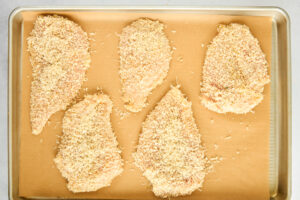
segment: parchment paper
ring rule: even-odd
[[[195,13],[143,13],[75,12],[55,12],[61,14],[80,24],[87,33],[95,33],[91,41],[92,62],[87,74],[88,81],[84,83],[79,97],[86,93],[94,93],[97,87],[102,88],[103,92],[109,95],[113,101],[114,105],[111,121],[125,161],[125,169],[121,176],[114,179],[111,186],[101,189],[96,192],[74,194],[67,190],[66,182],[54,164],[53,159],[56,154],[58,136],[62,134],[61,123],[65,111],[58,112],[52,116],[40,135],[36,136],[31,134],[29,107],[31,76],[31,67],[27,50],[26,39],[33,27],[33,23],[38,15],[46,13],[32,12],[24,12],[23,35],[22,82],[21,130],[19,195],[25,197],[46,197],[116,199],[155,199],[148,181],[142,176],[141,171],[134,166],[131,154],[135,151],[142,123],[149,112],[169,89],[170,85],[181,84],[181,89],[192,103],[192,107],[197,125],[202,135],[202,143],[206,146],[208,157],[222,157],[223,161],[215,164],[213,172],[209,173],[206,177],[202,191],[196,191],[190,196],[176,199],[206,199],[215,200],[226,199],[230,200],[253,199],[269,199],[269,184],[268,180],[269,158],[270,84],[265,87],[264,100],[255,108],[253,113],[240,115],[232,114],[217,114],[203,107],[200,103],[199,96],[202,67],[207,45],[217,33],[216,28],[218,24],[235,22],[245,24],[249,26],[254,36],[260,41],[261,47],[267,58],[269,65],[271,56],[271,18],[263,17],[230,16],[214,15],[203,15]],[[149,105],[139,113],[130,115],[123,120],[118,113],[125,111],[121,98],[118,70],[119,66],[118,45],[119,40],[118,35],[124,26],[141,17],[147,17],[160,20],[166,25],[165,31],[171,43],[175,48],[168,76],[161,86],[157,87],[148,98]]]

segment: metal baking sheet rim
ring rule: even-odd
[[[277,25],[279,20],[285,20],[284,34],[286,36],[284,44],[285,54],[283,64],[279,67],[285,67],[285,80],[283,85],[278,86],[277,79],[274,88],[282,87],[285,96],[279,96],[283,98],[284,102],[278,106],[278,97],[274,97],[275,112],[281,112],[286,111],[283,113],[278,113],[285,117],[280,120],[273,120],[280,123],[276,125],[278,129],[282,130],[279,136],[275,131],[276,153],[275,163],[276,162],[281,165],[276,167],[278,175],[275,177],[277,178],[276,193],[272,194],[270,199],[279,200],[291,198],[291,115],[291,76],[290,47],[290,21],[288,13],[281,8],[277,7],[196,7],[174,6],[55,6],[53,7],[19,7],[14,9],[11,13],[8,20],[9,29],[8,52],[8,195],[10,200],[20,199],[24,199],[18,196],[18,176],[18,170],[13,170],[13,167],[19,168],[13,165],[15,161],[18,166],[18,160],[12,156],[17,156],[18,152],[12,152],[16,151],[17,145],[13,145],[13,142],[18,144],[18,141],[13,141],[13,123],[17,123],[15,119],[17,114],[16,106],[15,90],[16,84],[14,78],[15,74],[13,68],[15,55],[13,58],[14,50],[13,46],[14,28],[14,20],[21,12],[28,11],[109,11],[130,12],[146,11],[158,12],[162,11],[193,12],[201,12],[202,14],[206,14],[241,15],[264,16],[269,16],[273,17],[273,29],[275,26],[276,34],[276,38],[272,37],[272,44],[279,41]],[[282,55],[278,52],[278,44],[276,44],[275,52],[272,47],[272,57],[275,56],[272,60],[272,65],[278,66],[279,59],[278,55]],[[21,59],[21,48],[20,49],[19,55],[16,59]],[[279,177],[280,172],[284,174],[284,177]],[[22,47],[21,41],[19,46]]]

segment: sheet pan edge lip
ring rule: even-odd
[[[17,7],[13,9],[12,10],[9,15],[8,19],[9,23],[10,28],[12,24],[12,19],[18,14],[23,11],[27,10],[29,7]]]
[[[7,133],[8,135],[7,139],[8,145],[8,153],[7,151],[8,159],[8,199],[10,200],[14,200],[13,193],[14,184],[12,178],[12,173],[13,175],[12,168],[12,160],[13,162],[12,153],[13,148],[12,141],[12,114],[13,116],[12,109],[12,89],[13,91],[12,84],[12,73],[13,75],[12,62],[13,58],[12,57],[12,48],[13,50],[12,43],[13,23],[13,19],[19,14],[27,8],[23,7],[15,7],[10,13],[8,19],[8,61],[7,65],[8,67],[7,78],[8,76],[7,83],[8,86],[7,91],[8,91],[7,102],[8,111],[7,116],[8,119],[7,124],[8,129]]]
[[[291,31],[290,26],[291,26],[290,22],[290,18],[288,14],[285,10],[282,9],[286,15],[287,23],[287,66],[288,70],[287,74],[288,84],[287,82],[288,94],[288,106],[288,136],[287,134],[288,140],[288,173],[289,171],[288,178],[288,184],[287,199],[290,200],[292,195],[292,141],[292,92],[292,85],[291,66],[292,68],[291,61]]]
[[[286,181],[287,187],[286,195],[283,199],[290,200],[292,196],[292,153],[291,149],[292,141],[291,143],[292,137],[292,100],[291,95],[292,97],[292,92],[291,87],[292,89],[291,70],[291,34],[290,30],[291,22],[290,17],[287,11],[284,9],[280,7],[273,7],[274,11],[281,15],[286,21],[286,34],[287,40],[286,44],[287,50],[286,48],[287,54],[287,61],[286,65],[287,71],[287,83],[286,81],[287,87],[286,85],[287,93],[287,128],[288,130],[286,134],[287,134],[287,155],[286,153],[287,159],[287,183]]]
[[[12,176],[12,168],[11,170],[12,164],[12,136],[12,108],[12,81],[12,77],[11,79],[12,73],[12,32],[13,18],[20,12],[20,8],[16,8],[14,9],[13,9],[8,18],[8,75],[7,73],[8,79],[7,81],[8,85],[8,95],[7,100],[8,112],[7,114],[8,120],[7,124],[8,128],[8,175],[8,199],[13,200],[12,187],[13,189]]]
[[[287,11],[280,7],[272,6],[206,6],[164,6],[166,5],[158,6],[128,6],[122,5],[120,6],[108,5],[103,6],[99,5],[100,6],[25,6],[17,7],[11,11],[8,20],[8,102],[8,112],[7,114],[8,120],[7,124],[8,128],[8,174],[9,172],[8,181],[8,195],[9,199],[13,200],[12,191],[13,187],[12,178],[12,143],[11,145],[12,140],[11,136],[12,120],[12,84],[11,80],[12,72],[12,31],[13,20],[16,15],[23,11],[31,11],[56,10],[61,11],[68,10],[66,11],[78,10],[82,11],[97,10],[137,10],[141,9],[148,10],[161,10],[165,9],[172,10],[209,10],[230,11],[234,10],[243,11],[259,11],[272,10],[277,12],[281,14],[286,19],[287,23],[287,28],[286,26],[287,34],[287,74],[288,106],[288,131],[287,135],[288,139],[288,183],[287,194],[286,199],[291,199],[291,125],[292,118],[291,101],[291,60],[290,47],[291,43],[290,38],[290,17]]]
[[[290,200],[292,195],[292,153],[291,149],[292,141],[291,143],[292,137],[292,97],[291,99],[292,93],[292,82],[291,77],[292,79],[291,72],[291,35],[290,28],[291,24],[290,17],[287,11],[284,9],[280,7],[274,7],[274,11],[275,11],[281,15],[283,16],[286,21],[286,34],[287,40],[286,44],[287,50],[286,48],[287,54],[287,61],[286,65],[287,71],[287,77],[286,75],[287,80],[286,84],[288,85],[286,86],[287,92],[287,130],[288,130],[286,134],[287,134],[287,155],[286,153],[287,159],[287,192],[285,198],[286,200]]]
[[[251,11],[251,10],[255,11],[259,11],[272,10],[277,11],[283,14],[285,17],[289,19],[289,15],[288,15],[287,11],[280,7],[272,6],[203,6],[181,5],[148,5],[150,6],[144,5],[117,5],[119,6],[113,5],[96,5],[98,6],[86,5],[81,6],[79,5],[69,5],[65,6],[24,6],[16,7],[13,11],[12,9],[11,15],[14,15],[20,12],[24,11],[53,10],[57,10],[61,11],[66,10],[70,11],[73,10],[111,10],[123,10],[127,9],[132,10],[137,10],[141,9],[148,10],[161,10],[165,9],[174,10],[209,10],[230,11],[234,10],[243,11]]]

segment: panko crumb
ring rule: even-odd
[[[230,135],[228,135],[224,137],[225,140],[229,140],[233,137]]]
[[[203,81],[201,89],[201,98],[202,104],[210,110],[220,113],[225,113],[230,112],[239,114],[248,113],[263,100],[263,95],[264,85],[270,82],[270,78],[268,74],[268,64],[265,55],[260,48],[259,41],[252,35],[248,26],[234,23],[227,25],[219,25],[218,30],[218,34],[212,41],[207,50],[203,68]]]
[[[117,114],[118,115],[119,115],[121,120],[126,119],[130,114],[130,112],[128,111],[123,111],[120,109],[116,108],[114,109]]]
[[[183,63],[184,59],[183,60],[183,56],[178,56],[177,59],[178,62]]]

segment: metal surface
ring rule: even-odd
[[[18,190],[19,183],[18,179],[19,167],[18,157],[19,153],[19,124],[20,122],[19,115],[21,95],[21,81],[22,68],[21,64],[22,52],[22,12],[27,11],[51,12],[56,11],[96,11],[135,12],[139,11],[154,12],[196,12],[200,14],[260,16],[269,16],[273,18],[272,29],[272,46],[271,93],[271,126],[270,149],[270,193],[271,199],[277,200],[290,199],[291,193],[291,104],[290,49],[290,23],[288,15],[284,10],[274,7],[152,7],[113,7],[39,7],[17,8],[11,14],[9,20],[9,48],[8,101],[8,119],[9,169],[9,198],[13,200],[24,199],[18,196]]]

